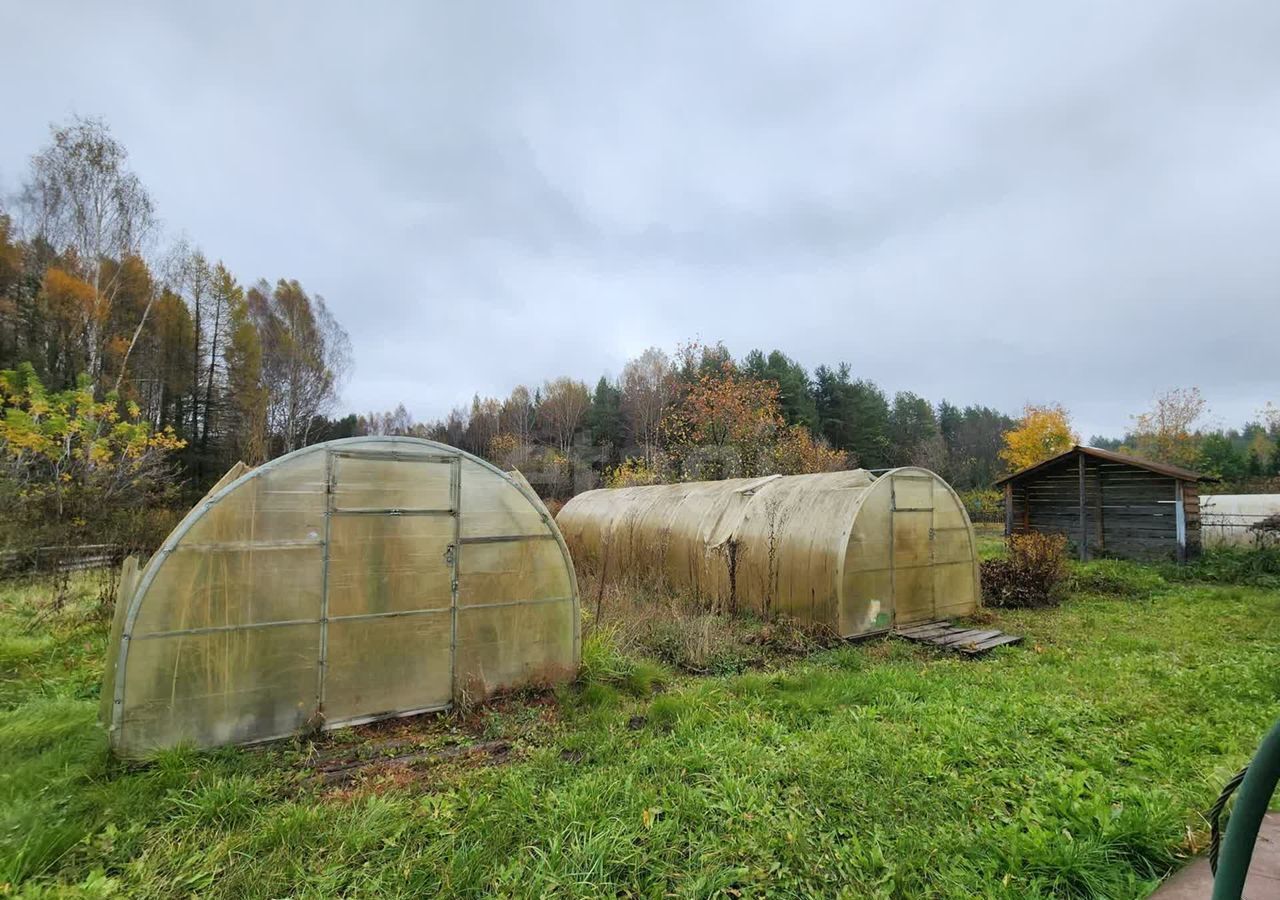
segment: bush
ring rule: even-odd
[[[171,454],[186,445],[170,428],[153,428],[133,401],[122,402],[113,392],[99,402],[85,376],[72,389],[48,391],[28,362],[15,369],[0,371],[0,545],[21,552],[49,546],[112,543],[126,549],[151,549],[175,518],[167,511],[177,491],[177,474]]]
[[[644,459],[629,457],[617,466],[606,469],[604,476],[605,487],[613,488],[652,485],[662,482],[661,473],[655,468],[650,466]]]
[[[1275,549],[1280,548],[1280,512],[1266,517],[1250,526],[1250,530],[1255,532],[1255,546],[1259,549]]]
[[[1061,602],[1067,574],[1066,539],[1064,535],[1032,533],[1012,535],[1008,538],[1008,557],[1004,559],[989,559],[981,562],[981,574],[984,600],[990,606],[1005,608],[1030,608],[1054,606]]]
[[[992,489],[972,489],[958,493],[969,517],[972,522],[1003,523],[1005,514],[1004,503],[1004,494],[1000,491]]]

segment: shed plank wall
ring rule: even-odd
[[[1076,461],[1073,457],[1041,472],[1034,477],[1013,485],[1013,532],[1018,533],[1037,531],[1043,533],[1061,533],[1066,535],[1073,549],[1077,549],[1080,527],[1079,499],[1080,495],[1079,472]],[[1098,460],[1087,459],[1085,469],[1086,530],[1089,549],[1096,550],[1104,540],[1104,512]]]
[[[1110,555],[1137,558],[1169,558],[1177,555],[1176,479],[1137,467],[1084,456],[1087,552],[1089,556]],[[1078,464],[1079,454],[1011,483],[1008,495],[1010,532],[1021,533],[1033,531],[1064,534],[1077,553],[1080,530],[1080,485]],[[1200,549],[1198,488],[1194,482],[1183,482],[1188,555],[1195,555]]]
[[[1116,463],[1102,463],[1104,532],[1103,547],[1108,554],[1134,558],[1173,557],[1177,554],[1176,501],[1176,481],[1171,477]]]

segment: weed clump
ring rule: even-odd
[[[655,730],[666,731],[673,729],[680,718],[687,711],[687,703],[683,698],[674,696],[663,696],[654,700],[650,707],[647,718],[647,724]]]
[[[1162,577],[1172,581],[1194,581],[1244,585],[1272,589],[1280,589],[1280,546],[1266,547],[1224,547],[1207,550],[1198,558],[1191,562],[1180,566],[1169,564],[1162,568]]]
[[[983,560],[980,565],[984,600],[988,606],[1006,608],[1038,608],[1056,606],[1061,602],[1065,593],[1067,572],[1066,539],[1063,535],[1032,532],[1008,536],[1008,558]]]
[[[644,671],[634,671],[644,658],[657,661],[662,666],[654,676],[661,683],[669,669],[699,675],[730,675],[765,666],[779,658],[806,655],[839,643],[841,638],[828,628],[809,625],[781,615],[765,621],[711,607],[698,597],[621,580],[606,581],[595,573],[580,583],[581,595],[592,599],[584,615],[583,676],[588,679],[602,679],[620,686],[639,697],[649,692]],[[630,690],[622,684],[630,679],[635,688]]]
[[[648,620],[635,636],[638,649],[678,669],[695,674],[729,674],[741,671],[753,664],[758,655],[738,639],[734,622],[726,616],[707,613],[686,618],[653,618]]]
[[[1143,599],[1148,598],[1168,588],[1165,578],[1151,567],[1123,560],[1103,559],[1074,565],[1069,578],[1069,586],[1072,593],[1084,593],[1133,599]]]
[[[598,627],[583,641],[579,681],[584,687],[584,692],[594,686],[606,686],[612,689],[620,689],[634,696],[645,696],[663,688],[669,678],[669,673],[661,666],[649,660],[635,658],[620,650],[617,629],[612,627]]]

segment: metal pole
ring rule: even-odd
[[[450,503],[453,513],[453,535],[450,578],[450,704],[459,703],[459,690],[457,664],[459,579],[461,548],[461,455],[454,457],[451,464]]]
[[[334,453],[325,449],[325,506],[323,530],[322,587],[319,622],[320,626],[315,714],[322,724],[326,713],[328,650],[329,573],[332,544],[331,539],[333,510],[336,503],[336,487],[337,461]]]

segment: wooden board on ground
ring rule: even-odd
[[[911,625],[894,631],[895,635],[904,639],[974,656],[984,654],[994,648],[1017,643],[1022,640],[1022,636],[1010,635],[994,629],[968,628],[957,626],[948,621],[935,621]]]

